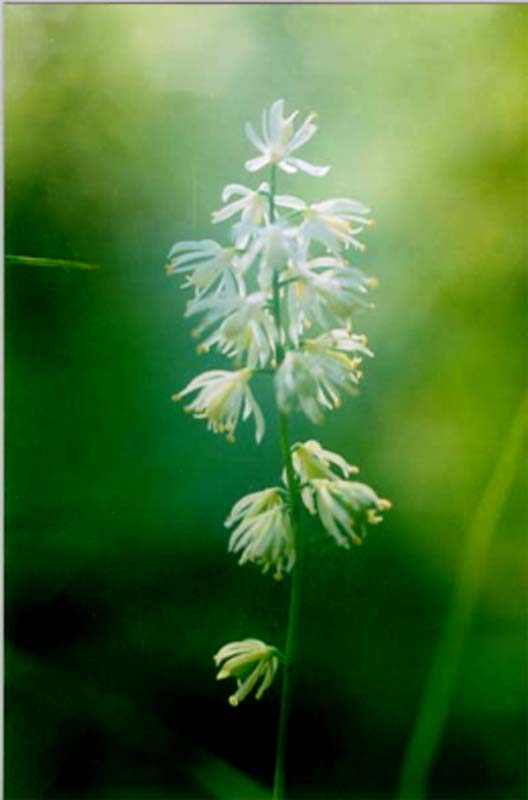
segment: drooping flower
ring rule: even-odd
[[[212,347],[217,347],[220,352],[231,358],[241,359],[245,355],[248,368],[264,367],[273,360],[275,353],[275,324],[272,316],[266,305],[266,295],[262,292],[255,292],[246,296],[226,293],[193,301],[188,305],[187,316],[202,313],[206,315],[194,333],[198,337],[213,326],[220,322],[218,327],[208,334],[199,347],[199,352],[206,352]]]
[[[255,172],[269,165],[276,165],[285,172],[292,174],[300,170],[314,176],[324,176],[329,171],[329,167],[316,166],[292,155],[296,151],[312,138],[317,129],[314,123],[316,115],[311,113],[295,132],[293,123],[299,111],[294,112],[288,117],[284,117],[284,100],[280,99],[274,102],[269,111],[265,109],[262,113],[262,138],[257,135],[251,123],[246,123],[245,130],[248,138],[261,154],[255,158],[248,160],[245,165],[249,172]]]
[[[372,226],[373,222],[367,217],[371,210],[361,202],[345,198],[332,199],[318,203],[308,204],[299,198],[291,196],[282,196],[276,200],[280,205],[301,213],[304,221],[298,234],[307,246],[313,240],[321,242],[329,250],[337,252],[343,247],[347,248],[351,246],[357,250],[364,251],[367,247],[355,237],[366,229]]]
[[[358,269],[350,267],[340,258],[333,256],[326,256],[308,260],[294,259],[284,277],[288,284],[287,295],[289,318],[289,334],[296,347],[304,330],[310,327],[313,321],[324,329],[336,323],[347,326],[352,315],[358,308],[371,308],[372,304],[367,301],[366,296],[368,289],[377,286],[377,280],[368,277]]]
[[[348,329],[333,329],[313,339],[305,339],[303,342],[304,351],[315,357],[327,358],[336,360],[345,366],[352,366],[350,358],[346,353],[350,353],[362,355],[373,356],[373,353],[368,349],[366,336],[353,334]],[[360,362],[359,356],[355,356],[353,360],[354,369]]]
[[[222,647],[214,656],[214,661],[217,667],[224,662],[217,676],[217,681],[232,677],[236,679],[237,689],[235,693],[229,697],[229,704],[234,707],[238,706],[254,688],[259,680],[261,681],[254,697],[259,700],[272,683],[278,668],[280,659],[279,651],[274,647],[256,639],[247,639],[237,642],[233,642]]]
[[[198,392],[197,397],[184,409],[198,419],[206,419],[208,423],[207,428],[217,433],[226,433],[228,441],[234,441],[234,436],[240,417],[244,420],[253,415],[255,420],[256,434],[256,442],[260,442],[263,436],[265,427],[264,418],[260,408],[255,400],[248,384],[253,370],[245,368],[237,371],[213,370],[205,372],[196,377],[180,392],[172,397],[174,401],[178,401],[189,393]]]
[[[253,562],[263,567],[263,572],[267,572],[271,566],[274,570],[274,577],[278,580],[282,579],[283,572],[289,572],[295,564],[295,542],[288,508],[284,499],[284,491],[277,486],[247,495],[236,503],[226,521],[226,527],[236,526],[230,537],[228,550],[232,552],[241,553],[239,564]]]
[[[358,472],[358,468],[349,464],[343,457],[338,454],[323,448],[320,443],[315,440],[309,440],[303,443],[296,443],[291,448],[293,468],[297,478],[303,500],[308,507],[312,494],[310,482],[316,479],[322,478],[333,480],[343,477],[347,478]],[[342,475],[336,474],[335,469],[339,470]],[[286,474],[283,472],[283,480],[286,481]]]
[[[168,275],[186,275],[186,281],[182,288],[193,287],[196,297],[201,297],[211,291],[237,291],[237,274],[238,270],[235,247],[224,248],[211,239],[193,242],[180,242],[174,245],[169,253],[168,262],[165,269]]]
[[[295,256],[297,245],[297,229],[281,220],[258,229],[254,240],[240,261],[245,273],[256,263],[258,264],[258,283],[261,291],[271,291],[274,273],[285,269],[290,259]]]
[[[233,226],[233,235],[237,248],[245,248],[251,236],[255,234],[258,228],[269,223],[269,186],[268,182],[262,182],[255,191],[239,184],[231,184],[225,187],[222,194],[222,201],[227,205],[212,214],[212,222],[216,224],[232,217],[241,211],[240,221]],[[228,202],[232,196],[238,196],[239,199]]]
[[[303,493],[303,500],[310,513],[319,515],[321,522],[329,534],[334,538],[338,545],[349,548],[350,543],[361,544],[366,535],[368,525],[376,524],[382,521],[381,513],[392,506],[388,500],[379,498],[372,488],[362,483],[335,478],[317,478],[310,481],[310,492]]]
[[[314,339],[307,339],[302,342],[302,350],[288,352],[276,373],[275,378],[277,401],[281,409],[287,413],[297,405],[315,424],[323,421],[323,410],[339,407],[341,402],[340,391],[354,394],[362,375],[358,368],[361,362],[360,354],[373,355],[366,347],[366,337],[354,335],[345,330],[335,329]]]

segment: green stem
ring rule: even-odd
[[[423,695],[412,735],[404,757],[400,783],[397,795],[398,800],[421,800],[425,795],[428,775],[431,769],[447,718],[466,635],[470,624],[488,552],[492,537],[515,476],[516,469],[528,423],[528,393],[522,400],[495,468],[478,506],[470,527],[450,609]]]
[[[285,800],[285,767],[288,720],[291,704],[294,661],[298,630],[300,599],[301,569],[303,558],[303,541],[299,533],[299,517],[300,503],[299,490],[295,476],[292,459],[288,416],[278,408],[280,446],[286,473],[290,512],[296,558],[295,566],[292,573],[287,628],[286,635],[285,652],[275,767],[273,793],[272,800]],[[277,330],[277,368],[281,364],[285,356],[281,310],[279,273],[276,269],[273,276],[273,293],[272,308]],[[273,224],[275,220],[274,198],[276,189],[276,167],[272,164],[270,178],[269,209],[270,222]]]
[[[301,576],[303,553],[303,543],[299,533],[298,517],[299,505],[299,497],[293,469],[288,431],[288,417],[283,412],[279,412],[280,437],[282,454],[285,463],[290,501],[291,521],[293,530],[296,553],[296,563],[292,572],[285,649],[285,662],[284,666],[276,754],[273,794],[273,800],[285,800],[285,766],[288,719],[291,706],[294,660],[297,641],[299,617]]]

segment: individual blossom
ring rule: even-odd
[[[338,360],[342,364],[356,367],[361,361],[360,355],[373,356],[373,352],[368,349],[366,336],[353,334],[348,329],[333,329],[322,334],[316,338],[303,340],[303,346],[305,351],[315,357],[316,356]],[[356,354],[351,362],[350,357],[346,353]]]
[[[245,357],[248,368],[263,367],[272,362],[275,355],[275,324],[272,316],[266,305],[266,295],[261,292],[255,292],[245,296],[227,293],[194,301],[188,304],[187,316],[201,313],[205,315],[199,326],[194,330],[193,335],[200,337],[206,331],[214,328],[199,345],[198,352],[207,352],[211,347],[215,347],[226,356],[240,360]]]
[[[289,208],[300,213],[304,219],[299,232],[300,237],[307,246],[313,240],[321,243],[330,251],[337,252],[342,248],[347,248],[351,246],[355,249],[363,252],[367,247],[355,237],[373,225],[373,221],[367,217],[371,210],[361,202],[344,198],[332,199],[318,203],[308,204],[299,198],[290,196],[280,196],[280,205]]]
[[[335,478],[317,478],[310,481],[310,492],[303,493],[303,500],[311,514],[317,513],[324,527],[340,546],[349,548],[350,543],[361,544],[366,535],[368,525],[376,524],[382,521],[381,513],[392,507],[388,500],[379,498],[372,488],[362,483]]]
[[[323,176],[328,173],[329,167],[316,166],[292,155],[296,151],[311,139],[317,129],[314,123],[316,115],[311,113],[295,132],[293,123],[299,111],[294,112],[288,117],[284,117],[284,100],[280,99],[274,102],[269,111],[265,109],[262,113],[262,135],[258,136],[250,122],[246,123],[245,130],[248,138],[261,154],[247,161],[245,165],[249,172],[255,172],[269,165],[276,165],[286,173],[295,173],[300,170],[314,176]]]
[[[309,440],[303,443],[296,443],[291,448],[293,468],[299,484],[303,501],[309,506],[312,495],[311,481],[322,478],[332,480],[342,477],[346,479],[358,472],[358,468],[349,464],[341,455],[325,449],[315,440]],[[286,478],[285,472],[282,479]],[[334,471],[338,469],[338,474]]]
[[[269,184],[263,181],[255,191],[239,184],[231,184],[225,187],[222,194],[222,200],[226,205],[212,214],[212,222],[216,224],[231,218],[237,213],[241,213],[240,219],[233,227],[233,235],[237,248],[245,248],[251,238],[261,226],[269,223]],[[238,199],[229,202],[232,196],[238,196]]]
[[[235,707],[246,698],[260,680],[260,684],[255,694],[256,700],[260,699],[265,691],[270,687],[276,674],[281,656],[276,648],[256,639],[247,639],[237,642],[233,642],[222,647],[213,658],[217,667],[223,663],[217,675],[217,680],[222,680],[228,678],[235,678],[237,683],[237,691],[228,698],[231,706]]]
[[[277,486],[247,495],[236,503],[224,524],[229,528],[236,526],[230,537],[228,549],[232,552],[241,553],[239,564],[250,562],[262,566],[264,574],[273,567],[275,579],[280,580],[285,572],[290,572],[295,563],[295,545],[289,510],[284,498],[284,491]]]
[[[236,428],[241,416],[244,421],[253,414],[255,421],[257,444],[261,441],[265,427],[264,418],[260,408],[255,400],[248,384],[252,374],[252,370],[247,368],[236,371],[214,370],[205,372],[196,377],[180,392],[172,397],[175,402],[190,393],[197,392],[196,397],[185,409],[188,413],[192,413],[196,419],[207,419],[207,428],[217,433],[226,433],[228,441],[233,442]]]
[[[181,242],[174,245],[169,253],[168,262],[165,269],[168,275],[184,275],[187,279],[182,288],[193,288],[197,297],[202,297],[211,291],[237,291],[237,273],[238,269],[235,247],[223,248],[216,242],[212,240],[202,240],[194,242],[190,241]]]
[[[340,407],[341,402],[340,392],[354,394],[362,375],[358,368],[361,362],[361,355],[373,355],[366,346],[366,337],[354,335],[345,330],[335,329],[316,338],[303,340],[301,350],[287,353],[275,376],[277,400],[280,408],[288,414],[296,405],[315,423],[322,423],[324,410]]]
[[[308,260],[294,258],[284,277],[287,288],[287,304],[289,315],[289,334],[296,347],[304,330],[309,328],[314,321],[324,329],[333,324],[348,325],[352,314],[359,308],[371,308],[372,304],[365,298],[369,289],[378,285],[376,280],[368,277],[361,271],[346,264],[342,259],[335,256],[326,256]]]
[[[258,266],[258,283],[261,290],[269,292],[272,286],[274,274],[286,268],[288,263],[295,255],[298,244],[296,239],[298,230],[281,220],[258,229],[254,240],[241,260],[242,267],[245,274],[256,262]]]

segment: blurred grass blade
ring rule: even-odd
[[[244,773],[222,760],[208,753],[202,755],[201,761],[192,768],[193,779],[207,792],[207,796],[213,800],[270,800],[270,791],[249,777]]]
[[[427,778],[437,750],[448,714],[457,674],[457,670],[474,607],[493,534],[515,477],[517,464],[521,453],[528,420],[528,391],[523,397],[489,482],[478,505],[469,530],[451,606],[421,702],[413,732],[404,757],[399,789],[397,796],[398,800],[421,800],[425,795]]]
[[[5,264],[35,267],[52,268],[60,268],[68,270],[73,269],[78,270],[91,271],[99,269],[98,265],[83,262],[59,259],[55,259],[42,257],[22,256],[5,254]]]

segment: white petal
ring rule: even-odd
[[[315,133],[317,129],[316,125],[313,124],[314,115],[310,114],[296,132],[288,146],[289,153],[295,151],[310,140]]]
[[[278,167],[288,174],[293,174],[297,173],[298,169],[297,167],[293,166],[290,159],[289,161],[283,160],[278,163]]]
[[[232,195],[235,194],[246,196],[252,193],[252,191],[246,187],[240,184],[230,184],[225,186],[222,192],[222,202],[227,202]]]
[[[293,165],[302,171],[310,175],[315,176],[324,176],[330,171],[330,166],[319,166],[313,165],[301,159],[294,157],[289,157],[288,161],[290,165]]]
[[[266,146],[262,140],[257,136],[251,123],[246,122],[245,127],[245,132],[247,137],[250,141],[259,151],[264,152],[266,151]]]
[[[245,162],[245,166],[247,170],[251,172],[255,172],[259,170],[271,162],[268,155],[264,155],[249,160]]]
[[[171,249],[168,256],[169,258],[175,253],[188,250],[200,250],[217,252],[222,249],[218,243],[212,240],[201,240],[199,241],[185,241],[176,243]]]
[[[302,200],[294,196],[280,195],[275,195],[275,203],[277,206],[294,209],[295,210],[301,210],[306,208],[306,203]]]
[[[247,201],[245,197],[234,201],[224,206],[223,208],[212,213],[212,220],[213,224],[223,221],[231,217],[239,211],[242,211]]]
[[[336,198],[312,205],[312,208],[320,213],[341,215],[342,214],[370,214],[370,209],[362,203],[358,201],[345,198]]]
[[[271,107],[269,114],[269,133],[271,142],[275,145],[278,141],[280,136],[283,117],[284,105],[284,100],[281,99],[274,102]]]

